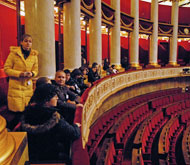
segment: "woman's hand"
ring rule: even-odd
[[[20,78],[21,77],[27,78],[25,77],[29,78],[33,76],[32,72],[23,72],[20,74]]]

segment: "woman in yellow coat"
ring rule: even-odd
[[[10,47],[10,53],[5,63],[4,68],[5,73],[9,76],[9,80],[8,99],[8,107],[10,111],[15,112],[23,112],[29,101],[33,93],[33,88],[32,77],[36,76],[38,73],[38,52],[35,50],[31,49],[32,47],[32,38],[30,35],[26,34],[22,36],[21,46],[19,47]]]

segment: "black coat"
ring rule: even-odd
[[[69,89],[67,86],[61,86],[54,81],[51,82],[58,87],[57,90],[57,94],[58,98],[57,107],[59,109],[59,113],[65,118],[65,120],[71,124],[73,123],[75,113],[76,109],[76,105],[74,104],[70,104],[72,103],[67,102],[68,100],[75,101],[77,104],[80,103],[80,97]]]
[[[22,121],[22,130],[27,132],[28,134],[29,152],[29,156],[31,161],[44,160],[62,160],[68,162],[69,160],[69,154],[70,142],[80,137],[80,130],[77,125],[73,124],[74,125],[71,125],[65,121],[63,117],[57,112],[57,109],[53,108],[43,107],[45,106],[34,105],[36,106],[31,106],[27,107],[24,115],[24,119]]]
[[[93,71],[90,67],[88,74],[88,82],[92,82],[91,83],[95,82],[95,81],[100,79],[100,75],[99,77],[98,72],[93,72]]]

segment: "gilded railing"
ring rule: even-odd
[[[6,127],[6,121],[1,115],[0,118],[0,164],[2,165],[6,165],[10,163],[8,163],[12,158],[12,156],[14,153],[16,145],[14,138],[13,139],[12,135],[8,134]]]
[[[85,93],[86,97],[85,95],[86,101],[85,99],[82,117],[82,138],[83,146],[84,148],[88,140],[88,136],[90,131],[90,127],[96,119],[95,118],[95,113],[100,107],[105,100],[111,95],[112,95],[121,90],[131,86],[137,84],[144,82],[161,79],[165,79],[179,77],[184,75],[180,74],[182,73],[184,67],[180,67],[176,68],[171,68],[157,69],[143,70],[130,72],[126,72],[112,76],[105,78],[98,83],[95,84],[89,91]]]

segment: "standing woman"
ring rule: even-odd
[[[29,101],[33,93],[33,88],[32,77],[36,76],[38,73],[38,53],[37,51],[32,49],[32,38],[29,34],[24,34],[22,37],[21,46],[17,47],[13,46],[10,47],[10,53],[5,63],[4,68],[5,73],[9,76],[9,80],[8,99],[8,107],[10,111],[14,113],[17,120],[18,122],[18,119],[21,113],[19,112],[23,112]]]

